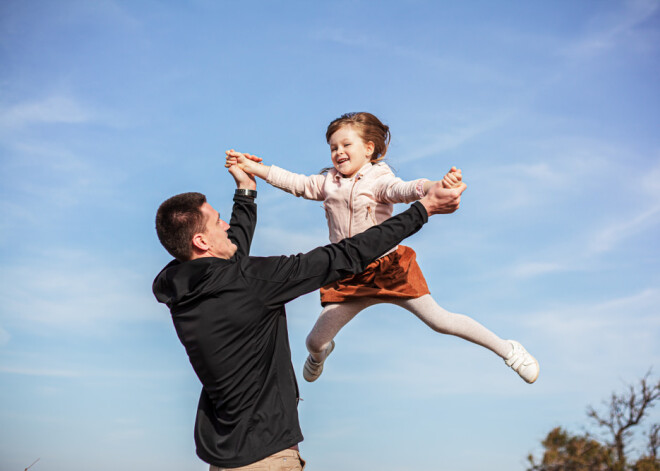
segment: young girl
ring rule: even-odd
[[[422,198],[434,183],[426,179],[405,182],[395,176],[387,164],[383,162],[390,139],[389,128],[371,113],[347,113],[331,122],[327,129],[326,138],[330,148],[333,167],[318,175],[307,176],[295,174],[275,166],[263,165],[259,157],[227,150],[226,167],[237,164],[245,171],[266,180],[269,184],[300,197],[323,202],[329,227],[330,239],[333,243],[361,232],[391,217],[394,203],[409,203]],[[368,266],[362,274],[351,276],[321,288],[322,313],[307,338],[306,345],[310,353],[304,365],[303,376],[309,382],[315,381],[321,375],[324,362],[334,348],[334,336],[363,309],[379,303],[393,303],[413,313],[434,330],[440,333],[454,335],[487,348],[497,354],[527,382],[532,383],[538,378],[539,364],[517,341],[502,339],[470,317],[446,311],[433,300],[411,248],[400,245]],[[452,168],[441,182],[444,187],[451,188],[462,184],[461,170]]]

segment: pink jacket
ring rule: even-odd
[[[352,178],[345,178],[333,168],[324,174],[307,176],[293,173],[272,165],[266,178],[269,184],[300,197],[312,200],[323,201],[329,228],[329,239],[333,243],[362,232],[374,225],[381,223],[392,216],[394,203],[409,203],[424,197],[423,186],[426,179],[422,179],[406,182],[395,176],[389,166],[382,161],[374,164],[368,163]]]

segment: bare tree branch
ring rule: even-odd
[[[626,465],[626,446],[633,433],[633,428],[639,424],[653,406],[655,401],[660,397],[660,381],[653,385],[649,385],[649,378],[651,370],[641,379],[638,388],[632,385],[628,386],[628,391],[619,395],[615,393],[611,395],[607,412],[603,414],[596,411],[592,406],[587,409],[587,416],[593,420],[600,428],[605,428],[609,433],[611,439],[606,443],[615,450],[618,465],[623,469]]]
[[[646,453],[631,453],[626,448],[635,434],[646,419],[660,397],[660,381],[650,381],[651,369],[645,376],[637,383],[626,387],[621,394],[612,393],[600,411],[592,407],[587,407],[587,417],[602,431],[599,435],[606,438],[598,441],[590,432],[575,436],[558,427],[551,431],[542,443],[545,451],[541,462],[537,463],[533,455],[528,456],[529,471],[660,471],[660,461],[657,454],[660,449],[660,423],[651,423],[644,435],[648,437],[647,449]]]
[[[35,464],[40,460],[40,458],[36,458],[38,459],[36,460],[30,465],[26,468],[25,469],[24,471],[27,471]]]
[[[648,442],[648,446],[649,456],[654,459],[658,459],[658,448],[660,448],[660,424],[656,423],[652,425],[652,426],[648,434],[649,439]]]

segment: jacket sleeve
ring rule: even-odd
[[[230,223],[230,227],[227,232],[229,238],[237,247],[237,255],[244,256],[248,256],[257,220],[257,206],[253,198],[245,196],[234,196],[234,203]]]
[[[326,176],[321,174],[317,175],[306,176],[301,174],[296,174],[273,165],[270,168],[266,181],[273,186],[290,193],[296,196],[311,200],[321,201],[325,199],[325,195],[323,186]]]
[[[404,181],[390,173],[379,177],[374,183],[374,196],[378,202],[387,203],[410,203],[419,200],[424,196],[423,189],[423,184],[428,179],[419,179],[411,181]]]
[[[273,257],[250,257],[244,268],[244,275],[256,295],[260,296],[264,304],[271,307],[285,303],[299,296],[313,291],[329,283],[350,275],[362,272],[371,262],[406,238],[415,233],[427,222],[428,216],[425,209],[421,203],[415,203],[409,209],[366,231],[353,237],[345,239],[337,243],[317,248],[307,253],[289,256]]]

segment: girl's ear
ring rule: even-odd
[[[371,141],[370,141],[365,144],[365,147],[370,158],[373,158],[373,153],[375,149],[375,144]]]
[[[209,248],[209,246],[203,233],[198,233],[194,235],[192,239],[192,243],[193,247],[203,252],[207,251]]]

